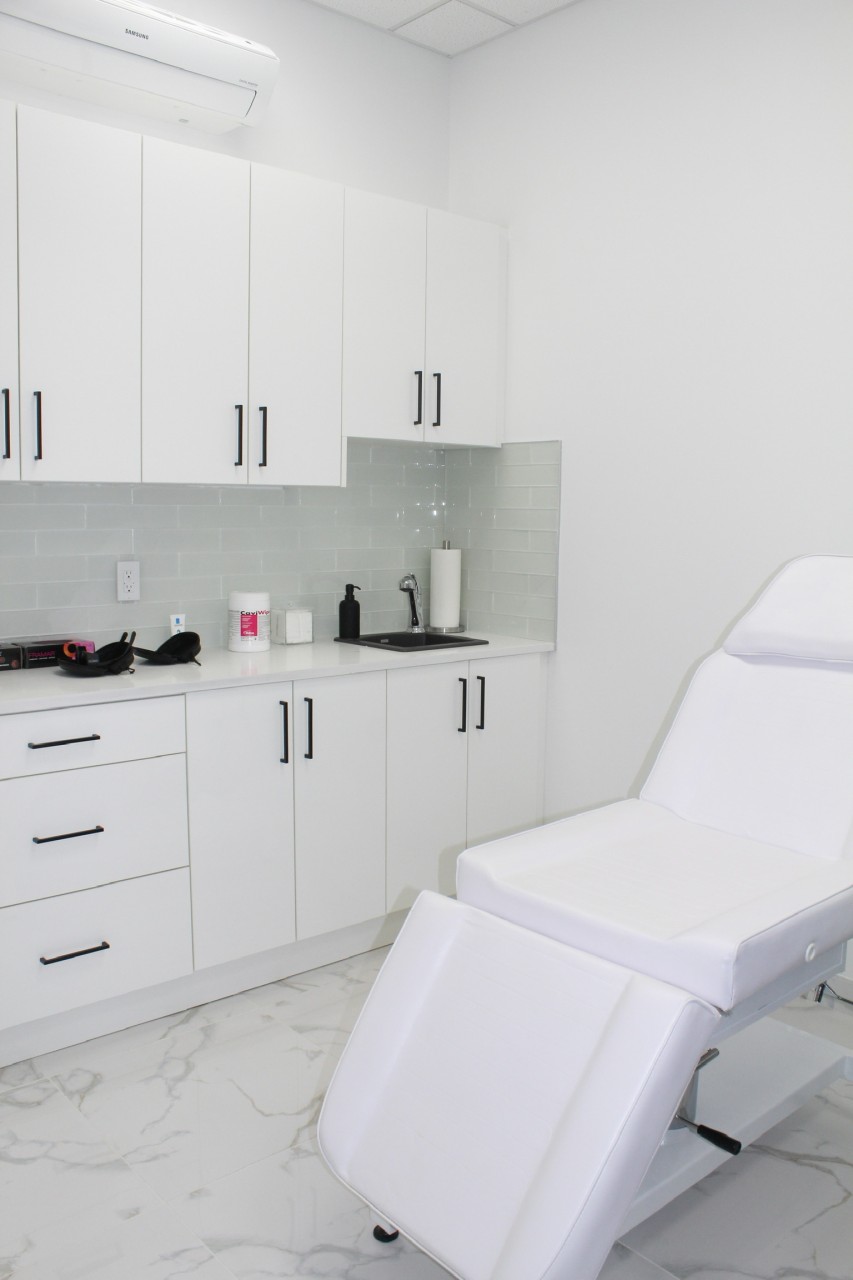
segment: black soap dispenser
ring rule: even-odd
[[[362,589],[354,584],[345,584],[345,598],[339,603],[339,639],[357,639],[360,635],[360,605],[354,595],[354,591]]]

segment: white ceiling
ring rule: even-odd
[[[452,57],[575,2],[575,0],[314,0],[323,7],[335,10],[447,56]]]

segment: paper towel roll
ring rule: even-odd
[[[430,555],[430,628],[450,630],[459,627],[461,590],[461,549],[432,549]]]

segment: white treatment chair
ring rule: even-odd
[[[594,1280],[618,1234],[653,1212],[840,1075],[853,1079],[853,1061],[840,1049],[763,1016],[844,967],[845,940],[853,935],[853,558],[805,557],[787,565],[694,677],[641,796],[469,850],[458,860],[458,902],[422,893],[381,971],[332,1081],[320,1119],[320,1147],[331,1169],[370,1206],[461,1280]]]

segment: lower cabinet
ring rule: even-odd
[[[199,691],[173,696],[0,716],[0,823],[6,859],[0,878],[0,1027],[11,1027],[378,918],[411,905],[421,888],[453,893],[457,855],[466,846],[536,824],[542,820],[542,721],[546,659],[537,653]]]
[[[0,878],[0,1027],[8,1028],[191,974],[192,970],[185,772],[184,699],[173,696],[135,701],[82,705],[0,717],[0,826],[3,854]]]
[[[388,718],[387,910],[409,907],[422,888],[449,894],[455,892],[456,859],[463,848],[541,823],[543,814],[543,768],[542,735],[545,682],[544,657],[534,654],[388,671]]]
[[[216,965],[385,914],[385,672],[191,693],[187,695],[187,758],[195,968]]]
[[[191,858],[194,955],[196,969],[216,965],[295,941],[293,760],[292,739],[293,686],[289,682],[187,693],[187,773]]]

